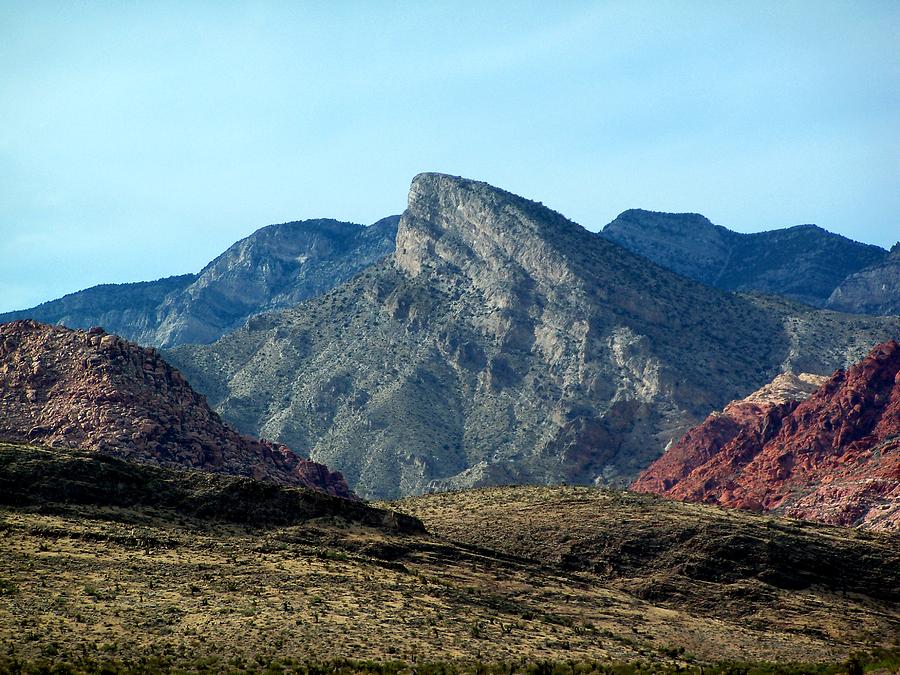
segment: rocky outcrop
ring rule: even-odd
[[[186,343],[208,343],[239,326],[250,316],[264,311],[287,307],[331,289],[391,252],[394,246],[398,217],[393,215],[368,227],[327,219],[309,220],[268,226],[237,242],[197,274],[134,284],[110,284],[93,287],[32,308],[0,315],[0,322],[27,319],[85,329],[95,325],[145,345],[170,346]]]
[[[891,248],[891,253],[887,258],[849,276],[833,291],[826,303],[826,307],[838,311],[867,314],[900,315],[900,241]]]
[[[327,294],[286,311],[262,314],[210,346],[185,346],[167,353],[224,417],[240,429],[309,450],[311,457],[339,469],[363,496],[391,497],[447,488],[502,483],[595,483],[627,485],[671,442],[713,410],[765,384],[784,369],[829,373],[887,338],[900,335],[900,320],[837,315],[767,298],[747,298],[724,293],[667,271],[588,231],[546,207],[480,182],[438,174],[421,174],[412,181],[408,206],[399,224],[395,254]]]
[[[224,423],[192,389],[179,372],[168,365],[155,350],[140,347],[96,328],[86,333],[24,320],[0,325],[0,440],[24,442],[51,447],[79,448],[132,460],[168,466],[181,466],[317,489],[346,498],[352,495],[342,476],[317,463],[300,458],[285,446],[241,435]]]
[[[625,211],[603,229],[602,235],[634,252],[682,275],[727,291],[754,291],[782,295],[815,307],[822,307],[836,289],[848,276],[883,260],[887,253],[879,247],[856,242],[813,225],[805,225],[751,234],[739,233],[714,224],[701,215],[651,212],[637,209]],[[847,311],[846,307],[829,304],[831,308]],[[891,312],[874,311],[866,313],[886,314]],[[875,302],[870,309],[877,309]]]
[[[756,396],[728,405],[722,413],[715,413],[687,434],[641,475],[631,488],[637,491],[655,493],[682,500],[767,511],[834,524],[858,525],[872,529],[900,530],[900,344],[893,341],[875,347],[863,361],[836,373],[808,396],[802,388],[784,388],[776,395]]]

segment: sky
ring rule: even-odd
[[[489,2],[141,2],[0,2],[0,311],[23,308],[99,283],[140,281],[198,270],[232,243],[266,224],[323,216],[367,224],[404,209],[410,179],[421,171],[439,171],[479,179],[546,204],[595,231],[629,208],[702,213],[718,224],[747,233],[810,222],[858,240],[888,247],[900,238],[900,2],[737,2]]]

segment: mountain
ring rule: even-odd
[[[70,327],[87,329],[94,326],[102,326],[110,332],[137,339],[154,335],[159,326],[158,308],[171,295],[181,293],[197,280],[197,275],[186,274],[153,281],[121,284],[103,284],[70,294],[58,299],[43,303],[33,308],[0,314],[0,323],[29,319],[44,323],[65,325]]]
[[[887,254],[881,247],[859,243],[813,225],[805,225],[751,234],[738,233],[712,223],[702,215],[686,213],[664,213],[641,210],[627,210],[603,228],[601,235],[630,250],[682,275],[727,291],[753,291],[781,295],[815,307],[823,307],[832,293],[848,276],[883,260]]]
[[[839,311],[858,313],[888,315],[900,315],[900,241],[892,249],[888,257],[848,276],[832,293],[826,303],[826,307]]]
[[[145,345],[170,346],[191,342],[208,343],[242,324],[249,316],[267,310],[287,307],[331,289],[393,250],[398,217],[393,215],[368,227],[329,219],[309,220],[268,226],[239,241],[210,263],[198,275],[185,275],[149,282],[101,285],[51,301],[30,309],[0,314],[0,322],[28,319],[86,329],[95,326]]]
[[[34,443],[51,447],[79,448],[141,462],[195,468],[318,489],[342,497],[353,496],[342,476],[317,463],[302,459],[284,446],[239,434],[221,421],[189,384],[152,349],[143,348],[97,329],[85,332],[27,321],[0,324],[0,440]]]
[[[761,386],[785,368],[824,373],[859,357],[875,343],[900,335],[900,318],[855,317],[818,311],[777,299],[731,295],[674,274],[585,229],[544,206],[480,182],[439,174],[421,174],[412,181],[408,206],[399,223],[395,254],[325,295],[284,311],[259,315],[210,346],[181,346],[166,354],[238,429],[280,440],[343,472],[354,489],[366,497],[393,497],[438,489],[505,483],[628,483],[674,440],[716,408]]]
[[[788,392],[779,399],[761,400],[756,396],[729,405],[722,413],[713,413],[646,470],[631,488],[677,499],[759,510],[840,525],[859,525],[871,529],[900,530],[900,343],[892,341],[875,347],[865,359],[846,370],[839,370],[804,400]]]

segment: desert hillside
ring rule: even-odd
[[[858,662],[897,663],[891,648],[900,626],[897,591],[898,549],[895,539],[655,498],[583,488],[502,488],[428,496],[378,509],[317,493],[227,476],[142,465],[80,452],[0,444],[0,634],[18,637],[5,643],[0,669],[124,670],[198,672],[269,672],[320,665],[318,672],[394,673],[441,668],[441,672],[534,672],[534,668],[577,668],[576,672],[734,672],[752,662],[807,663],[837,673],[853,651]]]

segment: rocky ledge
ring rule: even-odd
[[[241,434],[225,424],[177,370],[168,365],[154,349],[143,348],[97,328],[82,332],[26,320],[0,324],[0,440],[32,443],[49,447],[77,448],[152,464],[186,467],[317,489],[339,497],[353,496],[342,474],[330,471],[325,466],[302,458],[285,446]]]

